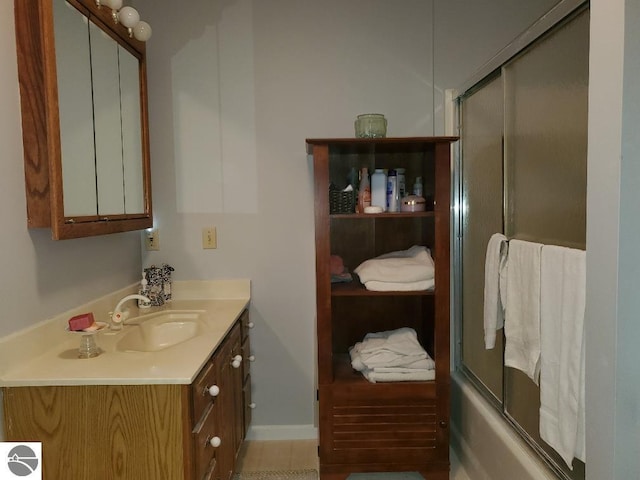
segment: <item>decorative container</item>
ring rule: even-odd
[[[355,129],[356,137],[361,138],[383,138],[386,136],[387,124],[387,120],[385,119],[383,114],[362,114],[357,116],[355,123]]]

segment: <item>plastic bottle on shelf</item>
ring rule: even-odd
[[[395,212],[399,211],[399,194],[396,171],[392,169],[388,170],[387,183],[387,187],[386,191],[387,199],[387,212]]]
[[[358,194],[358,213],[364,213],[366,207],[371,206],[371,190],[368,172],[368,168],[363,166],[361,173],[360,184]]]
[[[422,177],[417,177],[415,182],[413,186],[413,195],[419,196],[422,197],[423,195],[423,190]]]
[[[407,195],[406,187],[405,172],[405,168],[397,168],[396,170],[398,186],[399,196],[400,200],[401,199]]]
[[[384,210],[382,211],[386,210],[386,189],[387,177],[383,169],[375,169],[374,173],[371,176],[371,206],[378,206]]]

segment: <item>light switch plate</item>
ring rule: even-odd
[[[204,227],[202,231],[202,245],[203,249],[217,249],[217,238],[216,227]]]

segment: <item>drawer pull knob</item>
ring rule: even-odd
[[[440,420],[439,425],[442,428],[446,428],[447,426],[447,422],[445,421],[441,421]]]
[[[212,437],[207,439],[207,443],[211,445],[212,447],[216,448],[220,446],[221,445],[221,441],[220,437],[216,436]]]
[[[250,409],[254,409],[256,408],[256,404],[253,402],[248,405]]]
[[[218,396],[220,392],[220,388],[216,385],[213,385],[209,387],[205,387],[203,394],[204,396],[207,392],[211,397],[215,397]]]
[[[249,322],[247,325],[248,328],[250,329],[254,328],[255,325],[254,322]]]
[[[237,355],[235,356],[234,356],[231,363],[232,367],[236,369],[240,367],[242,361],[242,357],[241,355]]]
[[[254,362],[255,360],[255,355],[250,355],[248,358],[248,359],[250,362]]]

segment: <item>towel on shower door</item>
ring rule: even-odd
[[[585,251],[555,246],[543,246],[541,256],[541,305],[540,309],[541,329],[540,414],[540,437],[557,451],[571,470],[574,456],[584,461],[585,442],[584,431],[584,385],[585,361],[584,320],[586,293],[586,280]]]
[[[505,366],[519,369],[528,375],[537,385],[539,373],[540,345],[540,255],[542,244],[512,239],[509,243],[509,250],[507,268],[507,285],[504,328],[505,336]]]
[[[496,334],[497,330],[503,328],[504,322],[504,306],[507,299],[503,297],[506,293],[506,272],[507,252],[508,246],[507,239],[502,233],[495,233],[490,237],[487,248],[485,262],[484,303],[484,323],[485,345],[486,350],[495,348]]]

